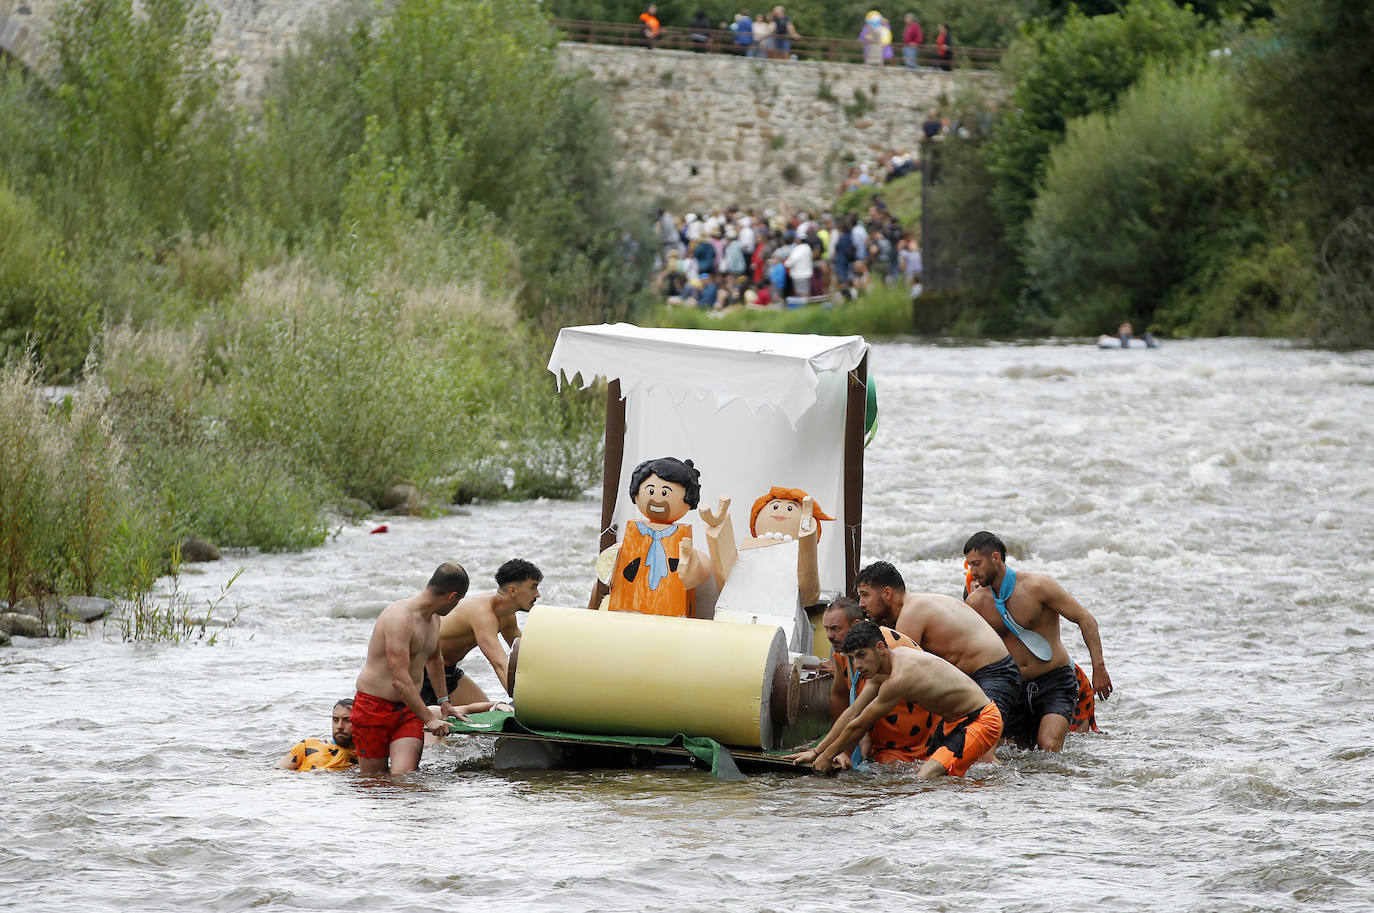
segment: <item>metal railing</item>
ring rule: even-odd
[[[696,29],[688,27],[664,26],[651,44],[645,41],[640,23],[606,22],[554,18],[551,23],[561,34],[561,39],[568,42],[602,45],[644,47],[731,55],[763,60],[796,58],[802,60],[864,64],[864,43],[856,39],[817,37],[791,37],[787,51],[773,46],[744,46],[737,43],[736,33],[728,29]],[[991,48],[955,47],[951,61],[937,60],[935,44],[923,44],[918,48],[917,65],[926,70],[941,69],[996,70],[1000,67],[1004,50]],[[888,68],[903,69],[902,45],[893,43],[894,57],[885,63]],[[704,36],[706,40],[693,39],[693,35]]]

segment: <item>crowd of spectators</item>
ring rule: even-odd
[[[917,237],[889,212],[880,193],[872,195],[866,214],[839,214],[731,207],[678,216],[665,210],[657,210],[654,232],[657,243],[654,288],[669,304],[691,306],[719,313],[732,307],[792,308],[815,302],[837,303],[856,298],[875,281],[887,284],[906,283],[913,296],[920,294],[921,258]]]
[[[699,52],[727,50],[733,53],[756,58],[786,59],[793,57],[792,42],[801,37],[791,17],[781,4],[766,12],[751,13],[747,8],[734,14],[732,21],[713,24],[706,10],[698,9],[687,27],[691,50]],[[863,47],[863,63],[880,66],[895,59],[894,34],[889,20],[877,10],[871,10],[865,17],[857,37]],[[910,11],[904,15],[904,27],[901,35],[903,64],[909,68],[919,68],[926,35],[915,14]],[[940,23],[933,44],[924,52],[933,67],[949,70],[953,65],[953,41],[948,25]],[[656,47],[662,36],[663,23],[659,18],[656,4],[649,3],[638,18],[641,38],[648,48]]]

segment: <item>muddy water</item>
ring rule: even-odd
[[[545,602],[584,603],[599,513],[596,502],[487,505],[441,521],[390,520],[387,535],[349,528],[307,555],[233,556],[179,582],[198,606],[242,568],[216,612],[239,615],[215,644],[131,646],[98,629],[73,642],[22,640],[0,655],[0,745],[7,777],[0,793],[0,907],[22,910],[793,910],[805,905],[952,910],[1368,911],[1374,903],[1374,659],[1374,470],[1374,352],[1334,355],[1249,340],[1173,343],[1158,351],[1100,351],[1088,346],[876,346],[872,358],[882,401],[880,434],[868,451],[863,558],[894,560],[915,590],[957,591],[959,545],[980,527],[1000,532],[1023,567],[1053,574],[1097,616],[1117,694],[1098,711],[1103,734],[1071,737],[1063,756],[1011,752],[1004,768],[977,768],[973,779],[920,785],[907,768],[828,779],[768,775],[726,784],[690,769],[495,774],[481,741],[428,751],[420,773],[384,785],[349,774],[290,775],[271,766],[295,739],[325,732],[331,700],[350,693],[372,618],[385,602],[415,590],[440,558],[458,556],[488,588],[492,568],[519,553],[546,570]],[[498,690],[489,668],[478,656],[466,667],[490,693]],[[1069,652],[1086,666],[1086,649],[1067,625]]]

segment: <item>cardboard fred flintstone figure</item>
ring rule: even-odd
[[[692,526],[677,522],[700,502],[700,474],[690,461],[667,457],[640,462],[631,475],[628,491],[643,519],[628,522],[609,579],[610,591],[606,608],[612,611],[634,611],[647,614],[683,617],[693,617],[693,589],[712,574],[709,558],[693,549]]]

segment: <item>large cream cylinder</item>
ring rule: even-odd
[[[529,614],[519,642],[513,694],[518,722],[533,728],[573,732],[655,736],[688,735],[709,737],[728,745],[756,748],[773,746],[775,730],[787,721],[773,718],[774,675],[788,660],[785,637],[779,627],[537,605]]]

